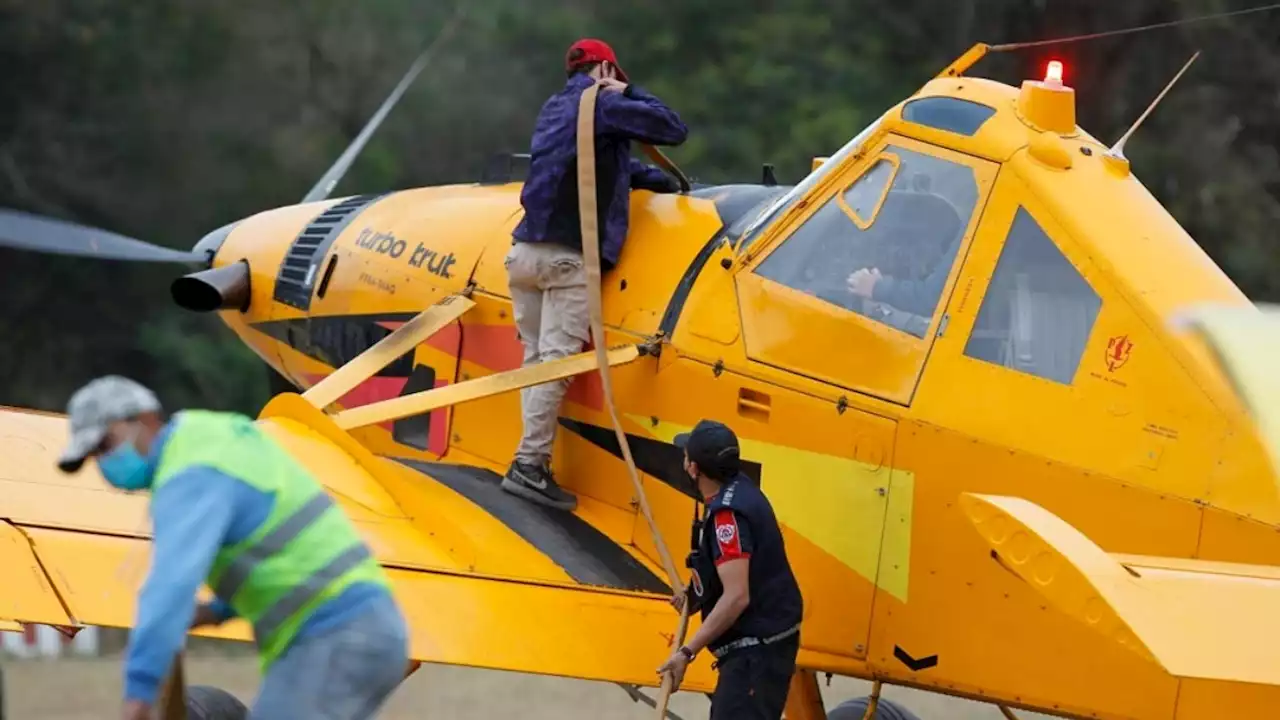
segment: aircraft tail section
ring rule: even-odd
[[[1109,554],[1073,527],[1046,510],[1021,498],[967,494],[961,496],[961,507],[990,547],[993,559],[1044,596],[1052,606],[1164,668],[1169,674],[1183,679],[1185,688],[1204,695],[1247,686],[1273,704],[1280,700],[1280,655],[1275,638],[1280,635],[1280,567]]]

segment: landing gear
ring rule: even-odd
[[[848,700],[833,708],[827,715],[827,720],[864,720],[870,701],[870,696],[865,696]],[[919,720],[917,715],[889,700],[881,698],[871,720]]]
[[[220,688],[202,685],[186,687],[186,710],[188,720],[244,720],[248,714],[246,706],[232,694]]]
[[[827,720],[919,720],[918,716],[890,700],[880,697],[881,687],[881,681],[875,681],[871,695],[847,700],[834,708],[827,714]]]

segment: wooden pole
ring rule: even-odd
[[[157,704],[158,716],[163,720],[186,720],[185,674],[184,669],[184,652],[180,651],[175,657],[165,684],[162,688]]]
[[[661,720],[665,717],[668,704],[672,690],[672,676],[668,673],[663,676],[660,695],[657,702],[657,718]],[[682,610],[675,640],[674,647],[678,648],[684,645],[688,625],[690,600],[686,597]]]

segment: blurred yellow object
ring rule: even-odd
[[[1252,308],[1214,306],[1194,309],[1179,319],[1200,335],[1207,344],[1240,399],[1257,424],[1260,435],[1271,458],[1273,470],[1280,471],[1280,306],[1267,304]]]

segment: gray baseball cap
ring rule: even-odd
[[[161,405],[153,392],[135,381],[120,376],[112,375],[95,379],[77,391],[69,401],[67,412],[70,428],[70,438],[58,461],[58,466],[63,472],[76,473],[81,467],[86,457],[98,447],[112,422],[131,418],[144,413],[161,411]]]

